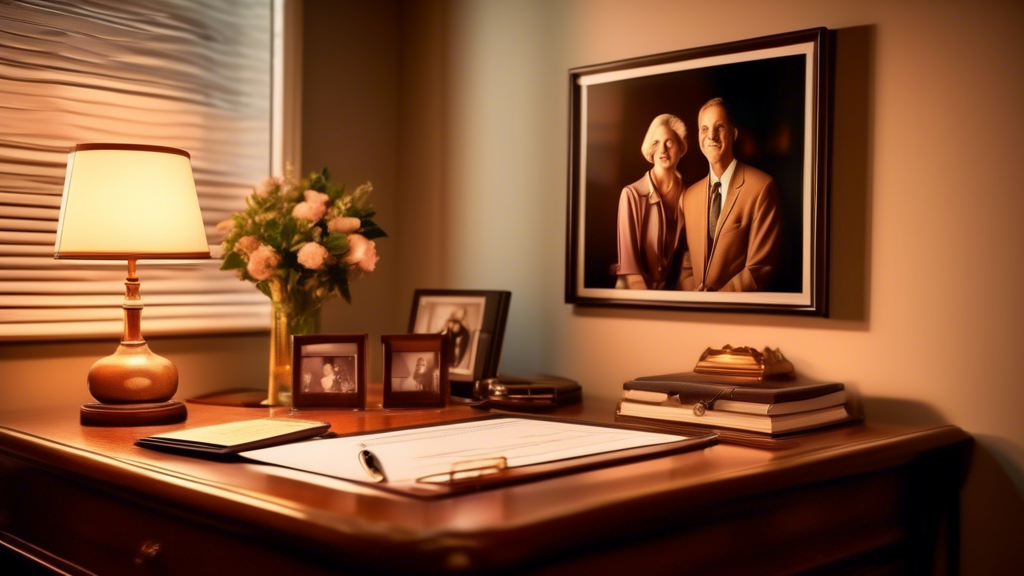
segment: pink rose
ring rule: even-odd
[[[317,221],[323,216],[326,211],[326,205],[322,204],[314,204],[307,202],[301,202],[293,208],[292,216],[298,219],[308,220],[313,222]]]
[[[326,210],[329,197],[325,194],[312,190],[306,190],[304,193],[305,201],[298,204],[293,208],[292,216],[299,219],[303,219],[315,222],[322,218]]]
[[[270,246],[262,245],[251,254],[247,268],[248,273],[254,278],[259,281],[265,280],[269,278],[273,275],[275,269],[280,262],[281,258]]]
[[[349,242],[349,250],[344,259],[345,262],[352,265],[356,265],[361,269],[367,272],[373,272],[379,259],[376,251],[374,242],[358,234],[349,234],[347,238]]]
[[[328,195],[311,189],[307,189],[304,193],[304,197],[306,202],[313,204],[321,204],[326,205],[329,199]]]
[[[301,247],[297,254],[297,259],[300,264],[310,270],[317,270],[322,269],[328,256],[328,252],[326,248],[320,244],[313,242],[308,242]]]
[[[235,244],[235,251],[249,256],[261,246],[261,242],[252,236],[245,236],[238,239]]]
[[[264,196],[272,189],[280,185],[280,179],[275,177],[267,177],[256,186],[254,188],[254,193],[258,196]]]
[[[361,222],[359,218],[351,217],[336,217],[328,222],[328,232],[349,234],[358,230],[361,225]]]

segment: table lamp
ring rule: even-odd
[[[119,144],[78,144],[69,154],[55,247],[55,259],[126,260],[128,269],[124,303],[124,331],[116,353],[95,362],[88,373],[89,391],[98,402],[82,405],[80,416],[82,425],[132,426],[181,422],[188,416],[183,402],[170,401],[177,389],[178,373],[172,362],[151,352],[141,333],[141,312],[143,308],[136,268],[137,259],[182,259],[209,258],[210,254],[193,177],[189,154],[183,150],[158,146]]]

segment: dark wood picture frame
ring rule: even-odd
[[[581,305],[672,308],[705,311],[780,313],[828,316],[830,143],[832,114],[833,34],[825,28],[819,28],[578,68],[569,71],[570,105],[567,235],[566,302]],[[778,212],[781,216],[777,262],[765,291],[735,292],[685,291],[678,282],[666,281],[665,290],[629,290],[616,287],[618,209],[623,188],[645,175],[651,164],[640,151],[651,120],[664,112],[678,116],[685,123],[687,149],[677,165],[685,189],[705,179],[710,169],[699,145],[697,119],[702,104],[716,97],[725,98],[738,131],[734,149],[737,160],[771,175],[778,189]],[[671,258],[668,279],[678,272],[687,248],[684,233]]]
[[[364,409],[366,403],[368,334],[321,334],[317,335],[298,335],[293,337],[292,368],[292,403],[294,408],[307,408],[324,407]],[[325,366],[328,358],[333,360],[331,364],[339,367],[332,370],[337,391],[323,391],[316,379]],[[355,391],[345,391],[345,378],[341,375],[347,372],[355,384]]]
[[[441,334],[400,334],[400,335],[381,335],[384,357],[383,408],[410,408],[443,407],[448,405],[450,392],[448,349]],[[425,383],[417,382],[418,386],[432,386],[429,382],[433,380],[436,389],[427,391],[400,389],[404,384],[416,380],[415,367],[410,363],[411,358],[424,359],[427,374],[436,374]]]
[[[408,329],[408,333],[440,333],[452,319],[451,315],[462,312],[467,334],[463,350],[455,349],[459,346],[452,338],[448,339],[452,348],[449,352],[449,360],[455,365],[449,367],[449,379],[454,382],[472,382],[497,376],[511,297],[511,291],[417,289],[414,294]]]

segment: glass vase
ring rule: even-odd
[[[270,406],[290,406],[292,386],[292,336],[298,335],[315,334],[320,332],[320,306],[296,307],[294,302],[290,302],[285,298],[272,296],[269,365],[268,397],[262,404]]]

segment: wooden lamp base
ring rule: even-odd
[[[129,258],[125,300],[122,305],[124,313],[124,330],[120,344],[114,354],[97,360],[90,369],[87,380],[90,393],[98,402],[83,405],[80,412],[80,424],[90,426],[138,426],[168,424],[185,421],[188,411],[182,402],[170,400],[176,391],[178,383],[178,371],[172,362],[152,352],[143,338],[141,331],[141,312],[143,306],[139,293],[139,281],[135,274],[135,260]]]
[[[80,412],[80,421],[82,425],[91,426],[138,426],[171,424],[185,421],[187,417],[187,410],[185,404],[179,401],[127,404],[88,403],[82,406]]]

